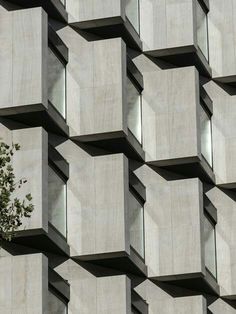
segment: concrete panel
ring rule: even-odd
[[[94,174],[95,196],[96,226],[96,253],[107,253],[117,251],[126,251],[128,254],[130,249],[129,246],[128,223],[128,161],[123,154],[112,155],[95,157],[95,170]]]
[[[145,280],[145,281],[135,288],[142,298],[146,300],[149,306],[148,313],[151,314],[155,314],[159,313],[164,314],[190,314],[207,314],[207,308],[206,301],[204,297],[200,295],[192,296],[180,297],[181,293],[186,295],[186,291],[176,287],[166,285],[159,287],[149,280]]]
[[[207,193],[208,198],[211,200],[212,204],[216,207],[218,220],[216,226],[216,240],[217,262],[217,271],[218,281],[220,288],[220,292],[221,296],[232,298],[236,298],[236,252],[235,248],[236,234],[235,228],[236,218],[236,197],[232,192],[215,187],[210,190]]]
[[[213,73],[213,77],[225,82],[236,81],[236,59],[235,55],[236,35],[236,4],[234,0],[210,0],[209,25],[209,40],[210,64],[212,68]]]
[[[140,0],[140,11],[141,29],[140,36],[143,42],[144,52],[166,50],[166,54],[168,54],[168,49],[175,48],[179,48],[187,46],[194,46],[194,29],[193,6],[193,0],[188,0]]]
[[[46,81],[47,73],[45,65],[47,61],[47,47],[48,43],[47,32],[47,15],[40,7],[32,9],[13,11],[12,14],[13,32],[12,36],[13,48],[13,106],[20,106],[28,104],[43,104],[47,106],[47,79]]]
[[[1,11],[1,21],[2,25],[0,34],[1,38],[1,42],[4,48],[1,53],[2,75],[4,74],[1,80],[3,89],[0,100],[0,109],[7,109],[12,113],[22,111],[22,106],[31,105],[42,104],[47,108],[47,59],[46,55],[47,51],[47,14],[40,8],[12,11],[9,12]],[[24,110],[28,111],[25,107]]]
[[[20,151],[17,151],[13,158],[13,164],[16,180],[19,180],[26,177],[27,181],[17,193],[18,197],[22,199],[26,194],[31,193],[33,198],[32,203],[34,204],[35,208],[30,219],[26,218],[22,220],[23,224],[21,227],[22,230],[27,229],[27,230],[32,229],[43,228],[46,232],[48,229],[48,159],[48,136],[45,130],[40,127],[37,128],[12,130],[12,137],[13,143],[18,143],[21,147]]]
[[[26,218],[22,219],[22,225],[19,230],[26,230],[43,228],[46,232],[48,229],[48,203],[47,199],[48,189],[48,173],[47,169],[48,161],[48,137],[46,132],[40,127],[15,130],[11,131],[2,124],[0,126],[1,140],[9,144],[9,145],[18,143],[21,147],[20,150],[15,153],[12,160],[14,172],[16,178],[16,182],[23,178],[24,178],[28,181],[20,189],[15,191],[14,197],[19,197],[19,199],[23,199],[27,193],[31,193],[33,198],[32,202],[35,207],[30,219]]]
[[[215,300],[213,303],[208,306],[210,307],[208,307],[211,312],[209,313],[216,314],[223,314],[221,313],[230,314],[235,314],[236,312],[236,308],[234,304],[235,303],[228,302],[224,300],[220,299]]]
[[[4,257],[0,257],[0,283],[1,287],[0,296],[0,312],[6,314],[41,314],[45,313],[47,305],[48,277],[48,265],[46,257],[41,254],[36,254],[30,255]]]
[[[102,271],[100,272],[109,271],[99,267],[85,268],[70,259],[65,262],[56,268],[57,272],[70,283],[70,301],[68,305],[68,314],[80,313],[83,314],[102,314],[100,313],[107,314],[113,313],[120,314],[131,314],[131,286],[130,281],[126,275],[120,275],[100,277],[96,277],[96,272]]]
[[[232,95],[231,88],[228,89],[218,85],[211,81],[204,85],[209,95],[213,101],[212,131],[213,143],[213,165],[214,171],[216,178],[216,184],[221,185],[227,187],[236,187],[236,171],[235,167],[236,157],[236,129],[235,125],[236,113],[236,96]]]
[[[145,88],[142,95],[143,140],[143,147],[146,153],[146,161],[151,162],[160,162],[177,159],[196,157],[200,155],[200,140],[198,132],[198,117],[197,113],[199,104],[199,90],[198,73],[194,67],[188,67],[184,68],[172,69],[160,71],[159,69],[142,72],[144,80],[144,84]]]
[[[82,149],[71,141],[67,141],[56,148],[70,164],[70,173],[67,186],[68,222],[68,242],[71,248],[71,256],[78,256],[118,252],[123,251],[129,252],[129,238],[127,228],[126,219],[128,203],[128,161],[125,156],[121,154],[92,157]]]
[[[1,78],[3,89],[0,100],[0,108],[4,114],[4,109],[8,109],[10,113],[22,111],[22,106],[39,105],[39,109],[42,103],[47,108],[47,56],[47,14],[40,8],[12,11],[9,12],[1,11],[1,22],[3,27],[1,27],[1,42],[4,48],[1,54],[1,71],[5,75]],[[26,107],[23,108],[27,111]]]
[[[66,8],[69,15],[69,23],[80,22],[95,20],[112,18],[117,17],[124,16],[124,12],[122,12],[122,0],[79,0],[81,1],[75,0],[66,0]]]
[[[12,60],[13,56],[12,37],[12,15],[7,11],[3,10],[0,5],[0,39],[2,47],[0,50],[0,69],[1,67],[0,76],[1,93],[0,96],[0,107],[5,106],[12,106],[13,102],[13,94],[12,90],[13,80],[12,73],[13,69]]]
[[[194,273],[205,273],[204,260],[204,253],[202,248],[203,240],[201,235],[203,226],[202,222],[203,214],[202,185],[198,178],[168,181],[165,177],[165,173],[156,173],[146,165],[136,170],[136,174],[146,187],[146,202],[144,206],[145,220],[145,260],[148,267],[148,276],[155,278],[165,277],[170,279],[177,278],[183,278],[183,275],[190,276]]]
[[[97,278],[97,313],[111,314],[109,313],[120,314],[122,313],[127,314],[131,314],[131,285],[130,281],[127,276],[121,274],[121,276]]]
[[[96,137],[107,138],[111,132],[123,132],[127,134],[127,128],[125,98],[126,70],[126,48],[124,43],[120,38],[90,42],[88,41],[70,27],[66,27],[57,32],[69,49],[69,62],[67,66],[67,122],[70,128],[70,133],[72,137],[92,136]]]

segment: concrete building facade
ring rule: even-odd
[[[21,149],[15,154],[12,162],[16,178],[26,178],[27,182],[19,192],[18,198],[31,192],[35,208],[30,219],[25,219],[11,242],[2,241],[0,252],[0,313],[7,314],[210,314],[236,314],[236,63],[235,59],[236,7],[235,0],[7,0],[0,0],[0,138],[7,143],[20,143]]]

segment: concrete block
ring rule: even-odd
[[[45,313],[47,306],[48,276],[48,263],[46,257],[41,254],[32,254],[34,255],[29,255],[5,257],[0,257],[0,282],[2,288],[0,294],[0,312],[8,314],[25,314],[23,313],[41,314]]]
[[[167,279],[171,280],[176,279],[191,278],[192,275],[205,274],[203,243],[202,233],[203,229],[203,197],[202,184],[197,178],[168,181],[162,173],[158,174],[146,165],[144,165],[135,172],[146,188],[146,201],[144,205],[145,220],[145,260],[148,267],[148,276],[152,278]]]
[[[212,68],[212,73],[213,77],[219,81],[227,83],[228,82],[235,82],[236,78],[236,73],[235,48],[235,39],[236,26],[235,22],[236,10],[235,0],[210,0],[209,23],[209,40],[210,64]]]
[[[47,60],[46,56],[47,52],[47,14],[40,8],[4,12],[6,11],[1,12],[1,21],[2,25],[7,27],[1,27],[1,41],[4,48],[2,53],[3,57],[1,60],[2,64],[1,68],[4,75],[1,79],[5,87],[0,98],[0,114],[24,112],[39,110],[43,106],[47,109],[47,79]]]
[[[59,151],[70,164],[70,173],[67,186],[68,222],[68,242],[71,248],[71,256],[84,256],[103,255],[107,253],[124,252],[129,253],[129,239],[127,222],[128,198],[128,159],[122,154],[108,155],[92,157],[82,149],[74,143],[69,140],[57,147]]]
[[[108,274],[104,277],[96,277],[96,271],[107,272],[108,270],[97,266],[90,269],[82,266],[69,259],[57,267],[56,269],[59,274],[69,282],[71,290],[70,301],[68,305],[68,313],[72,314],[78,311],[83,314],[88,314],[93,313],[98,314],[102,313],[107,314],[114,313],[131,314],[131,286],[130,279],[125,275],[118,275],[112,276]]]
[[[139,294],[142,298],[146,300],[149,306],[148,309],[148,313],[153,314],[159,313],[166,314],[190,314],[206,314],[207,310],[206,299],[201,295],[194,295],[180,296],[187,292],[183,289],[167,285],[163,285],[159,286],[149,280],[145,280],[145,281],[138,285],[135,289]]]
[[[207,192],[208,197],[217,210],[217,218],[218,218],[216,226],[216,241],[217,263],[217,271],[218,281],[220,288],[220,295],[227,298],[231,299],[235,299],[236,295],[236,284],[235,286],[236,270],[235,266],[236,264],[236,252],[235,248],[236,234],[235,228],[236,214],[236,205],[235,201],[236,199],[234,193],[230,191],[224,190],[214,187]]]

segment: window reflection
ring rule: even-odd
[[[204,157],[207,161],[212,168],[212,138],[211,123],[211,119],[209,115],[207,113],[201,105],[200,107],[200,120],[201,140],[201,152]]]
[[[198,1],[196,1],[197,7],[196,6],[197,12],[197,42],[199,47],[206,58],[208,61],[208,36],[207,15]]]
[[[67,233],[66,226],[67,223],[66,218],[66,184],[61,178],[54,170],[54,169],[49,166],[48,169],[48,209],[49,221],[65,238],[66,236],[66,231]]]
[[[130,243],[131,245],[143,259],[144,257],[144,218],[143,207],[129,190],[129,203],[128,201],[129,207],[128,206],[129,214],[129,218],[130,238]]]
[[[142,141],[141,118],[141,96],[139,92],[134,85],[131,80],[127,77],[127,119],[128,127],[129,129],[139,142],[140,144]]]
[[[49,100],[65,119],[65,101],[66,103],[65,96],[65,66],[58,58],[52,50],[48,47],[48,98]]]
[[[207,215],[205,213],[204,220],[204,233],[205,253],[205,265],[206,267],[215,278],[216,278],[216,252],[215,233],[215,227],[213,223]]]
[[[140,30],[139,11],[139,0],[126,0],[126,4],[125,11],[127,17],[131,23],[134,27],[138,34],[139,34]]]

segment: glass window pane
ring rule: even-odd
[[[63,302],[55,295],[49,290],[48,293],[48,309],[46,313],[49,314],[67,314],[67,305]]]
[[[140,256],[144,258],[144,223],[143,208],[142,206],[133,195],[130,191],[129,194],[129,217],[130,237],[130,243],[133,248],[138,252]]]
[[[212,137],[211,126],[211,122],[210,118],[202,106],[200,106],[200,118],[201,138],[201,152],[204,157],[207,161],[212,168]]]
[[[196,1],[197,5],[197,39],[198,45],[201,50],[208,61],[208,33],[207,20],[207,16],[203,9],[199,3],[200,2]]]
[[[127,76],[127,119],[128,127],[129,129],[140,143],[142,142],[141,120],[141,96],[139,92],[135,87],[129,78]]]
[[[48,98],[50,102],[51,102],[64,118],[65,118],[65,67],[62,62],[61,62],[50,48],[48,48]]]
[[[139,21],[139,0],[126,0],[126,5],[125,9],[126,15],[129,20],[134,27],[138,34],[139,34],[139,26],[140,28]]]
[[[216,277],[216,256],[215,237],[215,229],[213,224],[209,221],[208,217],[204,216],[204,232],[205,252],[205,265],[210,272],[211,272],[214,277]]]
[[[66,216],[66,185],[65,183],[55,171],[49,166],[48,169],[48,207],[49,221],[62,235],[66,237],[66,223],[67,225]]]

